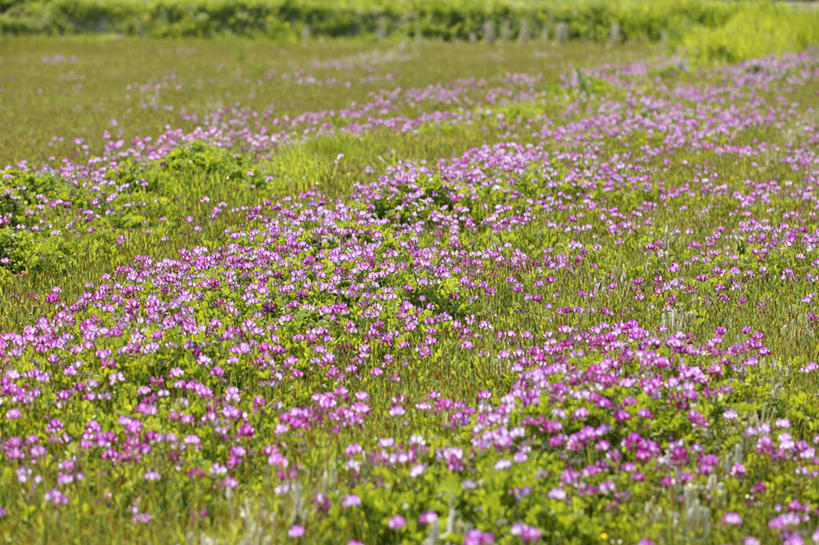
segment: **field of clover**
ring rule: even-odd
[[[90,250],[116,253],[138,239],[150,250],[85,281],[81,296],[67,298],[59,284],[42,289],[44,315],[0,336],[0,541],[11,543],[167,543],[518,544],[819,543],[819,287],[819,145],[819,50],[703,69],[667,57],[562,69],[557,79],[535,71],[453,79],[418,87],[392,87],[390,72],[371,71],[382,88],[344,107],[290,114],[226,107],[194,121],[194,126],[127,141],[112,134],[105,148],[36,165],[23,162],[0,171],[0,289],[9,290],[20,274],[57,273]],[[229,203],[234,191],[259,200],[240,206]],[[181,210],[177,203],[181,191],[193,196]]]

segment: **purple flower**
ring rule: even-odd
[[[466,533],[465,539],[463,545],[490,545],[495,542],[494,535],[488,532],[485,533],[477,529],[473,529]]]
[[[510,530],[511,535],[519,536],[524,543],[532,543],[538,541],[542,534],[540,530],[534,527],[521,523],[517,523],[512,526],[511,532]]]
[[[411,468],[409,473],[411,478],[416,478],[422,474],[423,474],[426,468],[426,464],[417,464]]]
[[[798,526],[801,522],[800,514],[789,512],[773,518],[768,522],[768,527],[772,529],[784,529],[790,526]]]
[[[57,489],[54,488],[47,491],[44,496],[45,501],[53,503],[55,506],[67,504],[69,502],[69,498]]]
[[[360,506],[361,504],[361,499],[356,495],[352,494],[344,497],[341,503],[343,507],[347,507]]]
[[[742,525],[743,522],[739,514],[734,512],[728,512],[724,514],[722,519],[722,523],[728,525],[732,525],[737,526]]]
[[[152,517],[149,513],[145,513],[135,512],[132,517],[132,524],[145,524],[151,521]]]
[[[388,524],[388,528],[393,529],[399,529],[404,527],[406,523],[405,518],[399,515],[395,515],[389,520]]]
[[[792,533],[783,540],[783,545],[804,545],[804,541],[800,535],[796,533]]]
[[[502,459],[495,463],[494,470],[497,471],[501,471],[507,469],[511,467],[512,463],[510,460],[506,459]]]
[[[564,489],[560,488],[554,488],[548,492],[547,496],[552,499],[561,500],[566,500],[567,495]]]
[[[437,513],[433,511],[428,511],[421,514],[418,519],[419,524],[429,524],[437,521],[438,517]]]
[[[305,528],[300,525],[292,525],[288,531],[288,536],[291,538],[299,538],[305,535]]]

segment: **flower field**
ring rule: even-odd
[[[124,137],[114,114],[105,113],[102,141],[50,139],[64,154],[41,161],[18,161],[0,171],[0,310],[0,540],[10,543],[335,543],[800,544],[819,543],[819,217],[818,50],[702,67],[649,49],[531,48],[512,52],[522,65],[503,71],[505,53],[475,44],[480,61],[425,76],[419,48],[440,46],[411,45],[391,53],[321,59],[305,68],[236,77],[236,87],[262,90],[288,80],[292,94],[319,88],[316,102],[293,102],[286,111],[245,101],[197,113],[170,106],[164,115],[177,120],[152,134]],[[189,83],[168,74],[128,88],[129,98],[147,112],[161,111],[175,88]],[[71,54],[48,54],[42,68],[73,72]],[[320,96],[337,93],[344,98],[329,108]],[[421,63],[411,75],[400,71],[409,61]]]

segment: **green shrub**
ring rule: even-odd
[[[210,208],[202,206],[199,197],[219,186],[227,187],[229,191],[266,188],[267,176],[252,164],[251,158],[198,141],[173,149],[162,159],[144,163],[128,160],[108,172],[105,177],[115,183],[102,192],[69,182],[54,174],[35,173],[18,169],[0,171],[0,230],[0,284],[11,275],[23,272],[43,272],[59,273],[79,255],[87,256],[109,251],[118,237],[152,228],[157,238],[189,216],[203,222]],[[90,223],[85,223],[78,211],[92,208]],[[52,206],[60,200],[71,205]]]
[[[719,61],[736,62],[775,53],[804,49],[819,42],[819,11],[809,8],[794,8],[765,3],[744,6],[723,25],[718,27],[711,27],[700,25],[690,31],[682,38],[682,45],[692,58],[702,61]]]
[[[500,34],[500,27],[508,28],[508,38],[520,37],[524,20],[530,36],[542,35],[544,31],[554,37],[556,24],[569,24],[569,38],[601,42],[608,42],[613,23],[620,27],[619,39],[657,41],[665,37],[674,40],[691,27],[720,28],[743,3],[720,0],[618,0],[614,1],[594,0],[571,1],[567,0],[494,0],[490,2],[467,0],[422,2],[415,0],[350,0],[339,2],[328,0],[295,1],[291,0],[159,0],[151,3],[141,0],[41,0],[22,4],[0,3],[0,33],[88,33],[111,32],[157,36],[161,37],[233,35],[262,35],[274,38],[297,38],[307,29],[312,36],[371,36],[381,33],[403,36],[419,34],[427,37],[451,40],[486,38],[487,22]]]

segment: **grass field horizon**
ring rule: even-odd
[[[166,543],[517,544],[806,544],[819,542],[819,348],[817,333],[819,122],[819,51],[759,38],[775,55],[756,55],[741,42],[719,50],[723,34],[748,20],[728,17],[727,29],[695,30],[676,52],[668,44],[517,41],[474,42],[350,39],[286,43],[242,38],[0,37],[0,172],[0,483],[0,543]]]

